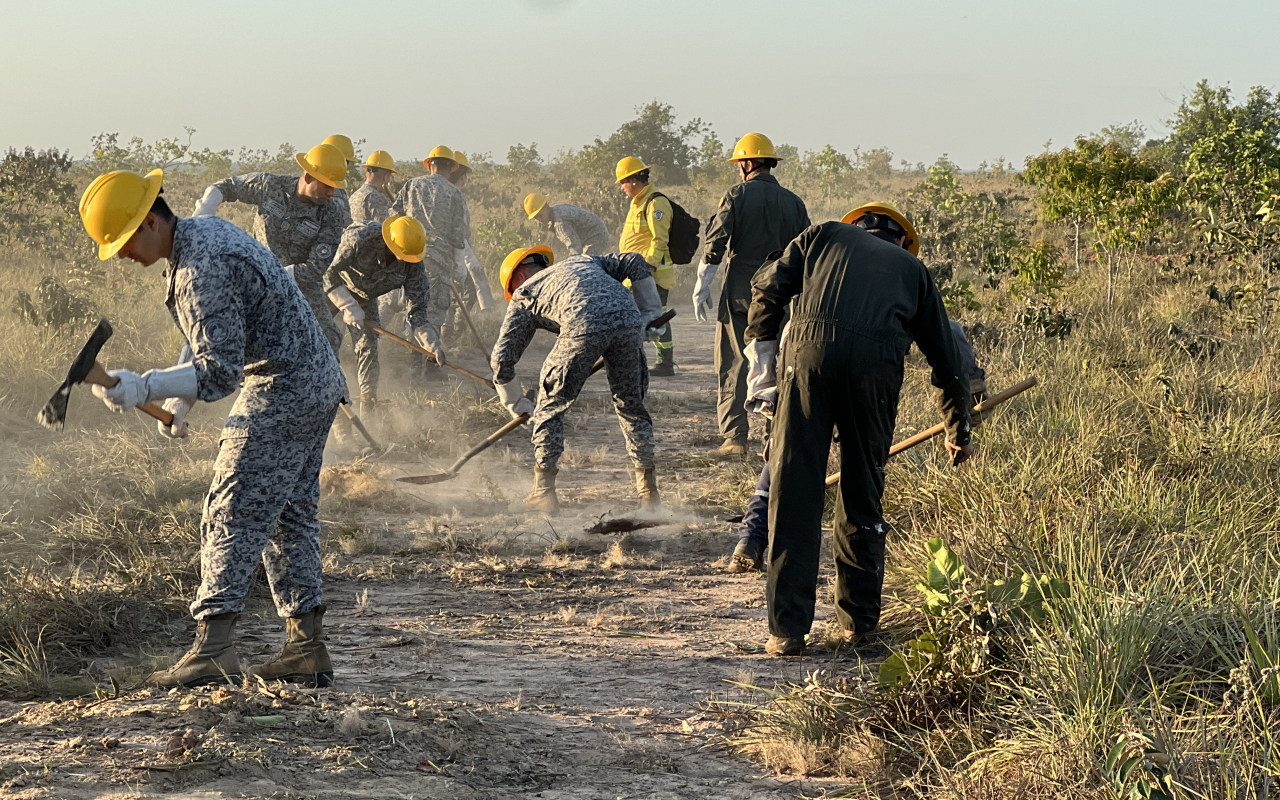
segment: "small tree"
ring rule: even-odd
[[[626,156],[637,156],[647,164],[663,168],[663,181],[674,184],[685,184],[689,182],[689,169],[697,163],[698,151],[692,140],[706,135],[711,129],[697,117],[682,125],[677,125],[673,107],[655,100],[637,110],[637,117],[625,123],[606,140],[597,139],[582,150],[582,165],[594,173],[611,175],[617,161]]]

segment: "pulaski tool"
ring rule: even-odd
[[[384,454],[389,448],[384,449],[372,436],[359,417],[350,408],[350,401],[344,397],[340,402],[340,407],[344,414],[349,419],[370,445],[376,454]]]
[[[408,340],[398,336],[380,327],[373,325],[367,325],[368,328],[379,334],[428,357],[432,359],[432,354],[424,348]],[[493,381],[446,360],[443,366],[455,370],[492,389],[494,385]]]
[[[492,446],[505,436],[524,424],[529,420],[529,414],[523,414],[515,418],[492,434],[483,441],[468,451],[444,472],[429,475],[397,478],[398,482],[420,485],[432,484],[448,480],[456,477],[460,469],[472,458]]]
[[[70,391],[75,384],[87,383],[111,388],[120,380],[109,375],[96,359],[103,346],[113,334],[112,325],[102,318],[70,368],[63,384],[38,414],[37,419],[42,425],[51,429],[60,429],[64,426]],[[173,422],[173,415],[155,403],[149,403],[137,408],[169,427]]]

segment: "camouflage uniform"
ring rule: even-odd
[[[505,385],[515,377],[515,365],[539,328],[559,336],[541,369],[537,407],[532,419],[536,464],[541,469],[555,469],[564,447],[563,417],[579,394],[597,358],[603,356],[616,411],[630,457],[636,467],[648,468],[654,466],[654,442],[651,418],[644,405],[648,376],[644,353],[640,314],[630,293],[620,282],[650,277],[648,265],[640,254],[632,253],[621,255],[573,256],[534,275],[513,293],[493,355],[495,382]]]
[[[279,615],[300,616],[322,604],[318,509],[320,469],[326,438],[345,386],[339,365],[304,297],[273,255],[228,221],[215,217],[179,219],[175,228],[166,303],[190,347],[197,376],[197,400],[215,402],[241,389],[223,429],[212,485],[205,500],[201,528],[201,584],[190,610],[196,619],[241,610],[258,560],[262,559]]]
[[[428,246],[423,263],[430,284],[434,289],[429,299],[427,315],[429,323],[438,331],[443,327],[452,302],[452,290],[457,262],[456,251],[463,249],[467,238],[467,209],[461,191],[446,178],[440,175],[429,174],[411,179],[404,184],[392,205],[392,214],[412,216],[424,225],[428,236]]]
[[[350,197],[350,210],[352,222],[359,223],[370,221],[381,222],[391,215],[391,202],[387,195],[373,186],[373,184],[366,182],[359,187]]]
[[[376,396],[380,372],[377,349],[377,336],[369,326],[381,326],[378,298],[397,289],[403,289],[409,325],[415,330],[426,328],[429,285],[421,264],[392,260],[387,264],[388,252],[382,234],[380,221],[351,224],[344,233],[333,261],[324,278],[324,289],[326,293],[339,286],[347,287],[365,314],[365,325],[359,328],[349,328],[357,361],[358,382],[362,396]]]
[[[298,178],[292,176],[263,173],[251,173],[222,180],[213,185],[220,191],[225,202],[240,202],[256,206],[253,235],[274,254],[281,265],[294,266],[294,278],[336,354],[342,337],[333,320],[333,314],[322,287],[324,274],[330,264],[343,231],[351,223],[345,195],[339,200],[337,195],[323,206],[311,205],[299,199],[296,192]]]
[[[577,206],[568,203],[551,206],[554,230],[557,237],[572,254],[598,255],[611,252],[615,249],[606,225],[598,216]]]

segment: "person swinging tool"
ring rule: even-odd
[[[177,218],[160,195],[164,171],[156,170],[145,176],[121,170],[98,176],[83,193],[78,211],[103,260],[115,255],[148,267],[164,257],[169,265],[166,305],[186,340],[179,366],[138,374],[124,369],[110,372],[120,381],[112,388],[94,386],[94,393],[115,412],[161,400],[174,417],[171,426],[160,425],[161,434],[179,438],[187,435],[186,415],[196,401],[213,402],[240,391],[224,426],[201,522],[200,585],[190,610],[198,625],[194,646],[170,669],[150,675],[148,684],[162,689],[241,681],[242,671],[232,636],[258,562],[262,562],[279,615],[286,620],[287,642],[275,658],[248,671],[261,678],[328,686],[334,675],[323,637],[322,571],[317,513],[320,469],[327,435],[346,386],[335,355],[305,297],[269,250],[230,222],[216,217]]]
[[[749,363],[748,410],[775,411],[771,433],[767,602],[770,635],[765,651],[776,656],[803,653],[815,612],[826,467],[833,431],[840,435],[841,474],[834,532],[836,613],[839,624],[855,642],[864,640],[879,627],[887,527],[882,514],[884,467],[891,444],[907,349],[914,340],[930,365],[947,431],[947,450],[957,465],[972,455],[968,382],[939,291],[918,257],[919,238],[909,220],[890,204],[872,203],[850,212],[842,221],[810,226],[754,276],[746,337]],[[775,364],[784,317],[790,305],[791,319],[781,357],[784,369],[779,382]]]
[[[356,358],[362,417],[375,412],[380,371],[377,349],[377,335],[369,326],[381,326],[378,298],[398,289],[403,291],[409,324],[418,343],[431,352],[437,364],[445,364],[445,354],[437,333],[428,322],[426,312],[429,303],[430,285],[421,264],[427,245],[427,234],[421,224],[411,217],[393,216],[382,222],[371,221],[350,225],[344,233],[333,261],[324,278],[324,287],[330,300],[341,312],[351,335]]]
[[[619,255],[573,256],[553,266],[552,250],[543,245],[511,251],[502,264],[500,279],[509,303],[492,359],[496,392],[514,418],[530,413],[535,451],[534,487],[525,502],[534,509],[553,514],[560,508],[555,484],[559,460],[564,448],[563,417],[579,395],[598,358],[603,358],[616,412],[634,468],[642,508],[656,508],[660,501],[655,475],[652,420],[643,402],[649,381],[643,345],[645,337],[659,334],[647,326],[664,314],[658,292],[645,258],[636,252]],[[538,329],[552,331],[558,339],[542,365],[537,407],[524,394],[514,368]],[[633,291],[628,291],[621,282],[630,279]]]

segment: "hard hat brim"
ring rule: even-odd
[[[535,219],[548,204],[548,200],[545,200],[540,204],[531,212],[527,212],[528,219],[531,220]]]
[[[913,255],[918,256],[920,247],[919,235],[911,222],[897,209],[882,203],[873,202],[865,204],[847,213],[840,221],[846,224],[853,224],[869,213],[881,214],[889,217],[903,227],[909,237],[908,251]]]
[[[362,168],[374,168],[386,170],[394,174],[398,174],[398,171],[394,169],[374,163],[367,162],[361,165]]]
[[[639,169],[634,170],[618,177],[614,184],[616,185],[621,184],[622,182],[635,175],[650,168],[646,166]]]
[[[115,241],[98,245],[98,259],[104,261],[116,256],[136,232],[150,211],[162,187],[164,174],[162,169],[155,169],[146,175],[145,179],[148,183],[148,187],[139,211],[129,222]]]
[[[307,160],[305,154],[299,153],[295,155],[295,160],[304,171],[309,175],[324,184],[332,188],[338,188],[340,184],[332,181],[321,173]]]
[[[381,224],[381,230],[384,244],[391,250],[398,260],[408,263],[419,263],[425,258],[425,247],[423,253],[415,255],[409,254],[396,244],[389,238],[390,226],[393,220],[399,218],[394,216],[388,216]]]
[[[780,162],[785,159],[779,156],[775,155],[754,154],[756,155],[733,156],[727,160],[731,163],[748,160],[759,160],[768,159]]]
[[[501,269],[502,275],[502,286],[507,300],[511,301],[513,293],[510,287],[510,282],[515,270],[523,260],[533,254],[542,254],[547,260],[549,265],[554,264],[554,254],[550,247],[543,245],[537,245],[532,247],[514,251],[505,258]]]
[[[434,159],[447,160],[457,166],[456,160],[443,156],[430,156],[422,161],[424,168],[429,167],[429,162]]]

